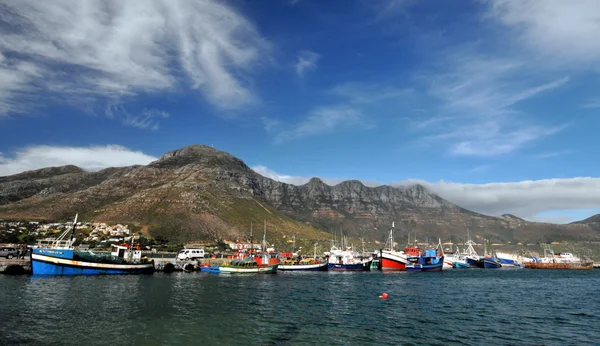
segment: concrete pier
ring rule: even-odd
[[[0,273],[12,275],[31,274],[31,263],[29,257],[24,259],[0,259]]]

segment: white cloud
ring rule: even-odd
[[[464,208],[484,214],[496,216],[508,213],[533,221],[551,221],[559,222],[576,221],[565,215],[565,211],[596,210],[593,208],[600,208],[600,178],[586,177],[578,177],[574,178],[547,179],[532,181],[475,184],[455,183],[442,181],[434,183],[421,180],[410,180],[389,184],[396,187],[403,187],[417,184],[421,184],[440,196]],[[311,178],[280,174],[264,166],[252,167],[257,173],[278,181],[296,185],[306,184]],[[343,179],[334,179],[320,178],[326,183],[332,185],[340,183]],[[367,186],[378,186],[382,183],[371,182],[362,182]],[[553,215],[553,211],[561,211]]]
[[[158,158],[117,145],[78,147],[50,146],[42,145],[40,146],[32,146],[16,151],[12,157],[7,157],[0,154],[0,176],[12,175],[20,172],[54,166],[74,165],[86,170],[94,171],[109,167],[115,167],[137,165],[145,165],[157,159]]]
[[[370,127],[370,125],[365,123],[363,119],[360,111],[354,108],[343,106],[333,106],[329,107],[322,107],[314,109],[309,114],[306,119],[296,125],[290,130],[279,132],[275,139],[275,143],[279,143],[304,137],[321,134],[331,133],[340,128],[352,127],[361,124]]]
[[[298,76],[303,77],[306,72],[317,68],[317,62],[322,56],[312,51],[305,50],[300,52],[297,57],[297,61],[295,65],[295,69]]]
[[[519,1],[501,0],[499,1],[490,1],[490,16],[496,19],[513,31],[516,40],[527,46],[531,52],[536,55],[541,53],[550,58],[547,63],[585,64],[598,62],[600,58],[600,41],[597,36],[600,31],[600,2],[593,0],[576,0],[572,1],[552,0],[523,0]]]
[[[442,59],[437,70],[420,76],[429,90],[430,95],[439,100],[440,104],[433,114],[441,114],[424,118],[414,124],[414,129],[423,133],[423,141],[427,143],[436,142],[443,142],[451,154],[470,156],[491,156],[511,153],[536,140],[553,134],[565,128],[568,124],[560,124],[552,126],[538,124],[525,114],[516,109],[518,103],[559,88],[568,82],[569,78],[563,76],[553,80],[542,79],[538,74],[530,71],[535,69],[534,62],[519,58],[501,58],[482,55],[466,48],[457,50]]]
[[[16,112],[24,99],[40,96],[41,92],[53,94],[67,100],[78,98],[85,100],[103,98],[113,99],[161,92],[185,86],[199,90],[211,104],[224,109],[234,109],[252,102],[255,98],[247,83],[249,76],[269,53],[269,43],[262,38],[252,23],[222,2],[205,0],[197,1],[172,0],[142,1],[96,1],[62,0],[57,1],[9,0],[3,5],[0,18],[0,113]]]

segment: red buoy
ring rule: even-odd
[[[379,298],[386,299],[388,298],[388,294],[384,292],[383,294],[379,296]]]

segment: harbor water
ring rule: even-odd
[[[269,275],[220,275],[196,272],[132,276],[56,277],[0,276],[0,309],[3,316],[0,331],[3,345],[204,345],[313,345],[317,344],[340,345],[453,345],[514,345],[597,344],[600,337],[598,322],[600,271],[584,271],[508,269],[488,270],[466,269],[432,273],[332,272],[280,273]],[[384,292],[388,293],[388,300],[378,298]]]

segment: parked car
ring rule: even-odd
[[[17,257],[19,254],[18,249],[13,247],[3,247],[1,248],[0,249],[0,257],[4,257],[8,259],[12,259],[13,257]]]

